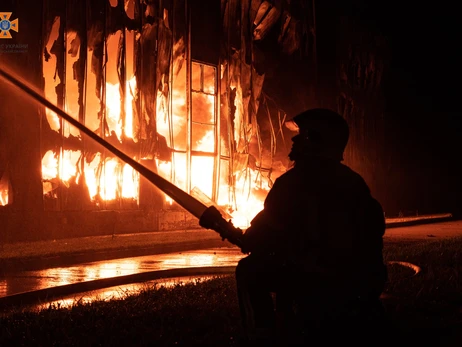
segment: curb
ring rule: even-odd
[[[444,222],[448,221],[455,220],[452,214],[448,213],[446,214],[434,215],[428,216],[424,216],[408,218],[392,218],[386,221],[386,229],[400,227],[418,225],[436,223]]]

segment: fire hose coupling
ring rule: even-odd
[[[237,228],[233,225],[231,221],[226,221],[220,212],[216,207],[212,205],[206,209],[199,219],[199,225],[207,229],[213,230],[219,233],[223,240],[227,239],[230,242],[237,246],[242,248],[243,243],[242,241],[243,233],[241,229]]]

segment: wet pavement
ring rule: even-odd
[[[50,268],[48,269],[10,273],[0,280],[0,306],[8,304],[26,304],[40,302],[40,306],[56,303],[62,305],[68,305],[78,301],[89,301],[96,299],[108,299],[138,291],[155,282],[162,285],[167,285],[222,274],[233,273],[238,260],[244,256],[238,248],[223,247],[209,249],[116,259],[84,263],[72,266]]]
[[[10,274],[6,277],[0,280],[0,297],[15,294],[22,292],[66,285],[73,283],[130,275],[143,272],[201,267],[224,266],[235,266],[237,262],[243,255],[238,248],[219,248],[157,255],[126,258],[92,262],[65,267],[59,267],[41,270],[31,271],[24,271],[14,274]]]
[[[85,262],[68,266],[53,267],[39,270],[19,271],[10,272],[0,278],[0,307],[7,307],[25,304],[32,304],[38,307],[43,307],[51,303],[63,306],[70,305],[76,302],[111,299],[137,292],[154,282],[163,285],[167,285],[210,277],[222,274],[232,274],[238,261],[244,256],[237,247],[228,246],[193,250],[186,250],[161,254],[156,254],[97,261]],[[384,242],[390,242],[409,239],[416,240],[462,236],[462,221],[445,221],[406,226],[397,225],[387,228],[384,238]]]

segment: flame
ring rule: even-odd
[[[45,95],[49,100],[53,100],[53,97],[56,98],[56,93],[55,89],[56,85],[60,83],[59,77],[56,73],[56,56],[51,54],[48,60],[43,59],[43,76],[45,81],[44,90]],[[56,17],[56,20],[54,21],[46,47],[47,51],[50,52],[54,42],[58,39],[60,23],[60,17]],[[59,131],[60,127],[60,120],[57,114],[47,108],[45,109],[46,117],[51,129],[55,131]]]
[[[247,168],[245,173],[251,177],[246,177],[246,175],[236,173],[235,176],[237,176],[236,181],[236,210],[231,214],[233,218],[233,222],[235,226],[244,228],[249,226],[251,221],[255,215],[263,209],[264,202],[264,198],[269,190],[269,185],[258,184],[259,173],[255,170]]]
[[[213,177],[214,157],[202,157],[198,156],[193,158],[192,164],[191,175],[191,185],[198,188],[209,197],[212,197],[213,185]]]
[[[104,166],[103,170],[104,170],[103,174],[99,182],[99,194],[103,200],[113,200],[116,198],[117,186],[117,178],[118,160],[114,159],[107,159]]]
[[[85,162],[83,169],[85,180],[90,196],[94,201],[98,195],[101,200],[112,200],[119,197],[137,199],[139,187],[139,174],[128,165],[112,158],[103,159],[102,153],[97,153],[90,163]],[[126,93],[124,103],[124,113],[121,112],[121,97],[117,74],[117,59],[109,59],[106,65],[106,119],[110,134],[113,130],[121,141],[122,131],[126,137],[133,138],[133,114],[132,103],[136,80],[134,75],[126,81]],[[73,177],[78,184],[82,170],[79,166],[81,162],[82,152],[62,149],[60,153],[56,153],[50,150],[45,153],[42,159],[42,177],[45,195],[53,190],[53,185],[50,181],[57,179],[66,185]],[[78,96],[78,83],[74,76],[74,64],[79,58],[80,40],[76,32],[68,31],[66,35],[66,45],[65,102],[64,109],[77,120],[79,111]],[[100,121],[98,114],[100,103],[94,92],[96,88],[96,76],[91,72],[91,60],[89,60],[88,73],[86,77],[87,92],[86,96],[85,124],[92,129],[98,128]],[[61,82],[56,70],[56,56],[52,53],[44,63],[43,73],[45,81],[45,96],[51,100],[56,99],[56,88]],[[51,129],[62,133],[64,137],[75,136],[80,138],[80,131],[63,121],[52,111],[46,108],[46,117]],[[52,51],[53,44],[58,38],[60,23],[60,19],[56,16],[47,44],[48,52]],[[108,52],[116,52],[121,32],[119,31],[107,39]],[[129,57],[126,66],[133,72],[133,63]],[[134,32],[127,32],[127,40],[133,40]],[[125,113],[125,118],[122,123],[121,115]],[[93,53],[87,47],[89,56]]]
[[[91,199],[95,199],[95,198],[98,193],[98,182],[97,177],[98,177],[97,173],[99,165],[101,161],[101,153],[98,153],[93,160],[89,163],[85,162],[84,168],[85,178],[89,193]]]
[[[113,200],[118,197],[136,199],[138,198],[139,186],[139,173],[127,164],[123,163],[118,159],[108,158],[103,162],[101,161],[102,154],[98,153],[91,163],[85,163],[84,173],[85,172],[86,183],[88,187],[90,197],[93,201],[98,196],[103,200]],[[100,170],[102,170],[102,174],[98,175]]]
[[[64,182],[68,182],[71,178],[76,177],[76,183],[78,183],[79,177],[77,169],[78,162],[81,155],[81,151],[64,150],[62,154],[60,174],[59,175]]]
[[[232,215],[234,225],[243,228],[249,227],[252,218],[264,208],[264,200],[270,188],[270,183],[268,177],[263,177],[259,171],[247,167],[241,171],[233,172],[233,178],[235,182],[234,191],[234,205]],[[235,110],[234,125],[234,138],[237,145],[238,152],[243,151],[251,136],[251,127],[245,129],[244,109],[242,88],[239,79],[236,84],[232,83],[231,88],[236,90],[236,95],[234,101]]]
[[[77,169],[77,163],[81,155],[80,151],[65,150],[59,155],[52,151],[53,150],[48,150],[45,154],[42,159],[42,180],[51,180],[55,178],[60,177],[63,182],[68,182],[72,177],[76,177],[76,182],[78,182]]]
[[[229,169],[230,161],[221,157],[217,140],[227,144],[228,139],[218,139],[219,131],[216,112],[218,101],[216,83],[221,76],[215,73],[217,68],[193,62],[191,90],[186,91],[186,64],[178,64],[176,60],[173,64],[177,68],[172,86],[165,82],[166,89],[157,91],[156,110],[157,132],[165,138],[169,148],[173,149],[172,161],[156,160],[159,174],[185,191],[197,188],[210,198],[217,197],[217,204],[228,210],[236,226],[245,227],[263,207],[263,201],[269,189],[268,179],[261,176],[260,172],[247,168],[231,174]],[[82,151],[62,150],[58,153],[47,151],[42,158],[42,176],[45,194],[52,191],[53,185],[60,181],[65,184],[73,179],[78,183],[82,173],[91,199],[110,200],[118,198],[139,199],[139,174],[128,165],[115,158],[107,158],[101,153],[96,153],[91,162],[83,161]],[[118,78],[116,54],[120,35],[120,31],[107,38],[108,61],[106,65],[105,112],[109,133],[115,133],[120,142],[124,137],[136,140],[134,133],[133,95],[136,88],[136,80],[130,47],[127,43],[127,75],[131,77],[125,83],[125,99],[122,106]],[[68,32],[66,39],[66,74],[65,81],[66,95],[64,109],[78,120],[78,86],[73,74],[73,65],[79,56],[80,42],[76,32]],[[238,153],[246,153],[251,130],[245,117],[242,89],[238,77],[231,87],[236,90],[233,134],[229,134],[234,142]],[[99,109],[101,104],[95,92],[97,80],[91,70],[91,60],[87,61],[85,108],[85,125],[92,129],[100,127]],[[52,54],[44,63],[45,95],[51,100],[56,99],[56,87],[61,82],[56,73],[56,56]],[[46,117],[51,128],[66,137],[72,135],[79,137],[79,131],[71,127],[50,110],[46,109]],[[60,22],[58,17],[53,26],[46,46],[49,52],[58,35]],[[0,189],[0,204],[4,204],[7,199],[7,193]],[[217,192],[213,192],[216,172],[220,172]],[[127,39],[134,43],[135,33],[126,31]],[[192,108],[189,113],[187,96],[190,92]],[[165,202],[172,205],[172,199],[166,195]],[[168,76],[163,74],[162,80],[167,82]],[[89,57],[93,52],[88,48]]]
[[[241,126],[244,122],[243,118],[244,112],[244,106],[242,102],[243,97],[242,93],[242,89],[239,80],[238,83],[236,87],[231,87],[232,89],[236,88],[236,94],[234,102],[235,109],[234,122],[234,138],[236,142],[238,145],[238,151],[240,148],[240,144],[242,140],[242,126]]]
[[[0,181],[0,206],[5,206],[9,203],[8,196],[9,191],[8,188],[8,182],[4,182]]]
[[[123,198],[133,198],[137,197],[138,193],[139,183],[139,176],[138,172],[133,169],[130,165],[124,164],[122,171],[122,190],[121,194]]]
[[[45,154],[42,159],[42,179],[47,180],[49,180],[57,177],[58,173],[58,161],[57,156],[52,150],[48,150]]]
[[[126,81],[125,106],[125,110],[124,129],[122,129],[122,124],[120,104],[120,86],[117,82],[116,84],[106,83],[107,116],[107,120],[109,131],[114,131],[120,141],[122,133],[124,130],[124,135],[129,138],[133,138],[133,110],[132,105],[133,97],[133,93],[136,87],[136,78],[134,75],[130,80]]]
[[[182,189],[186,190],[188,177],[191,177],[191,187],[197,187],[210,197],[213,195],[213,175],[215,163],[215,159],[214,152],[216,147],[214,130],[196,129],[205,133],[201,136],[192,136],[194,142],[190,147],[195,151],[209,153],[211,154],[208,156],[191,155],[191,166],[188,173],[186,162],[186,156],[179,153],[175,153],[173,159],[173,163],[163,163],[158,161],[158,168],[159,174],[165,178],[171,180]],[[166,138],[169,145],[178,148],[186,148],[187,139],[184,135],[186,130],[186,123],[185,110],[186,106],[185,83],[175,83],[172,92],[172,105],[173,129],[169,122],[167,97],[160,91],[157,96],[157,131]],[[196,98],[193,118],[198,117],[208,123],[213,125],[215,116],[215,95],[201,94]],[[170,139],[173,139],[173,144],[170,143]],[[167,201],[171,199],[166,196]]]
[[[97,154],[91,163],[85,163],[84,168],[86,182],[91,199],[94,200],[99,193],[101,200],[112,200],[118,197],[138,199],[139,174],[132,169],[129,165],[121,162],[117,159],[109,159],[105,161],[102,169],[103,177],[98,180],[101,161],[101,152]],[[64,150],[62,155],[59,156],[49,149],[42,158],[42,180],[50,180],[59,177],[61,181],[65,183],[77,175],[77,163],[81,155],[81,151],[74,151]],[[120,105],[120,90],[118,84],[106,83],[107,116],[107,122],[109,127],[109,131],[114,131],[120,140],[122,133],[122,127]],[[126,137],[133,138],[133,112],[132,108],[133,92],[136,82],[135,75],[131,79],[126,82],[127,91],[125,101],[125,126],[124,133]],[[78,182],[79,177],[76,177],[76,182]],[[54,124],[59,126],[59,122]],[[50,115],[54,114],[50,111]]]
[[[160,175],[186,191],[188,176],[191,180],[191,187],[198,189],[210,198],[213,194],[213,176],[216,159],[214,155],[216,148],[214,128],[206,130],[198,128],[202,132],[202,136],[193,133],[191,147],[195,151],[207,153],[211,155],[191,155],[191,165],[188,172],[186,162],[187,158],[185,153],[174,153],[172,162],[165,162],[157,161],[157,167]],[[269,190],[269,183],[267,179],[261,176],[260,172],[247,168],[242,172],[235,172],[232,179],[235,187],[230,187],[229,172],[221,167],[220,180],[218,187],[218,204],[231,212],[232,220],[236,226],[246,228],[252,219],[263,207],[264,198]],[[167,100],[164,94],[159,92],[157,98],[157,131],[167,139],[169,146],[180,149],[186,149],[186,107],[185,84],[181,82],[181,70],[172,89],[172,117],[173,129],[169,122]],[[216,96],[209,94],[198,94],[195,100],[193,92],[193,99],[196,103],[192,110],[192,119],[199,118],[206,124],[214,124]],[[236,108],[234,137],[242,145],[246,135],[242,129],[244,110],[242,99],[242,90],[238,82],[236,88],[235,104]],[[198,84],[193,72],[193,86]],[[166,201],[171,204],[172,200],[166,195]],[[208,87],[209,91],[215,89]],[[204,86],[205,91],[208,86]]]

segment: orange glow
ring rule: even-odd
[[[78,161],[82,153],[79,151],[64,150],[62,156],[60,173],[59,175],[63,182],[67,182],[73,177],[77,175],[77,170]],[[78,183],[79,176],[76,176],[76,182]]]
[[[107,121],[109,129],[109,132],[114,131],[120,141],[122,132],[122,123],[120,105],[120,84],[115,84],[107,83],[106,86],[107,114]],[[132,105],[133,97],[133,93],[136,87],[136,77],[134,76],[128,81],[126,81],[125,108],[125,124],[124,135],[129,138],[133,138],[133,110]]]
[[[0,184],[0,206],[6,206],[8,203],[9,202],[8,197],[8,184],[3,184],[1,181]]]
[[[60,177],[63,182],[68,182],[72,177],[76,176],[77,172],[77,163],[81,155],[80,151],[76,151],[66,150],[59,156],[55,153],[50,150],[45,153],[42,159],[42,179],[46,180],[50,180],[55,178]],[[78,177],[75,178],[78,180]]]
[[[85,176],[91,199],[95,199],[98,193],[102,200],[112,200],[118,197],[137,199],[139,194],[138,190],[139,184],[139,174],[132,169],[129,165],[121,162],[117,159],[108,159],[101,167],[101,155],[99,152],[91,163],[85,163]],[[58,156],[51,151],[46,152],[42,160],[42,180],[48,180],[59,177],[64,184],[77,174],[77,162],[81,155],[81,151],[74,151],[64,150],[60,161]],[[121,121],[119,85],[107,83],[106,90],[106,97],[108,106],[107,117],[107,122],[109,127],[109,131],[114,131],[120,140],[122,132]],[[135,77],[133,77],[127,82],[127,91],[125,104],[126,110],[125,133],[126,137],[133,138],[133,122],[132,101],[133,97],[130,91],[135,89]],[[103,177],[97,179],[99,176],[98,171],[102,169]],[[59,131],[59,122],[51,123],[57,125]],[[58,165],[62,166],[58,174]],[[72,133],[70,129],[64,133]],[[44,190],[45,195],[48,189]]]
[[[128,165],[117,159],[109,158],[102,160],[102,154],[97,152],[91,163],[84,162],[85,182],[88,188],[90,197],[93,201],[99,193],[101,200],[112,200],[119,197],[137,199],[139,194],[139,174]],[[119,84],[114,82],[117,78],[117,69],[115,59],[109,59],[107,66],[106,101],[106,118],[109,135],[113,130],[120,142],[122,135],[122,130],[127,138],[133,138],[133,114],[132,103],[136,80],[133,75],[126,83],[126,96],[124,101],[125,109],[124,130],[122,126],[121,98]],[[50,193],[53,189],[53,185],[49,181],[58,178],[63,184],[68,185],[69,180],[74,177],[76,182],[80,181],[78,164],[83,152],[79,151],[62,150],[60,155],[50,150],[44,154],[42,161],[42,174],[44,194]],[[80,40],[76,32],[68,32],[66,36],[66,53],[65,102],[64,109],[77,120],[79,112],[78,97],[78,83],[74,76],[73,67],[79,56]],[[52,101],[57,100],[56,87],[61,82],[56,71],[56,56],[52,53],[47,61],[43,60],[45,85],[45,96]],[[100,104],[94,92],[87,92],[86,97],[86,105],[85,124],[93,129],[98,129],[101,121],[97,115]],[[62,121],[55,113],[46,108],[46,117],[51,129],[57,132],[61,132],[66,139],[70,136],[81,137],[79,130]],[[47,49],[50,53],[54,41],[58,38],[60,22],[58,18],[53,25],[47,45]],[[116,53],[120,32],[108,37],[108,52]],[[94,74],[89,72],[87,76],[87,88],[96,87],[96,79]],[[108,54],[110,58],[118,54]]]
[[[89,163],[85,162],[85,165],[84,170],[86,182],[89,191],[90,199],[94,199],[98,193],[98,183],[97,176],[98,178],[97,172],[99,165],[101,161],[101,153],[98,153],[93,160]]]
[[[221,156],[219,143],[230,143],[227,138],[220,139],[218,81],[223,72],[218,67],[194,62],[190,65],[191,81],[187,84],[186,61],[179,62],[185,57],[180,54],[178,60],[172,63],[175,72],[170,86],[168,75],[160,75],[162,90],[157,90],[156,109],[156,131],[164,138],[171,153],[171,160],[164,156],[165,160],[156,159],[158,174],[187,192],[197,188],[231,215],[236,226],[246,228],[250,221],[263,207],[263,201],[269,189],[268,179],[246,166],[233,164],[232,158]],[[136,85],[133,51],[136,33],[126,31],[127,52],[126,73],[129,77],[125,82],[125,99],[122,103],[117,63],[118,49],[122,32],[118,31],[107,38],[107,61],[105,65],[105,94],[99,99],[98,83],[92,69],[91,58],[87,60],[85,82],[83,119],[86,126],[102,136],[117,135],[110,141],[116,141],[119,148],[124,151],[123,139],[128,138],[137,143],[141,127],[139,117],[149,117],[135,114],[133,103]],[[55,189],[58,182],[67,185],[74,177],[77,184],[84,178],[91,200],[96,201],[124,198],[139,200],[140,174],[118,159],[107,156],[103,153],[85,153],[85,158],[93,157],[91,162],[83,161],[83,145],[81,151],[72,151],[62,148],[58,153],[48,150],[42,158],[42,174],[44,195]],[[64,108],[73,118],[79,119],[78,84],[72,68],[79,57],[80,40],[76,32],[67,32],[66,37],[66,59]],[[249,141],[252,136],[252,128],[246,117],[243,92],[238,78],[233,78],[232,89],[236,91],[234,102],[233,129],[229,135],[238,155],[246,156],[248,152]],[[52,53],[47,62],[43,61],[45,85],[45,96],[51,101],[57,103],[56,88],[61,82],[56,71],[57,65],[56,56]],[[47,109],[46,117],[51,129],[62,134],[65,139],[73,137],[80,138],[80,132]],[[60,23],[59,19],[54,22],[46,47],[49,53],[58,35]],[[0,203],[4,203],[6,194],[0,191]],[[93,53],[91,47],[87,47],[87,54],[90,58]],[[172,205],[172,199],[166,195],[165,202]],[[185,90],[189,84],[192,90]]]
[[[91,199],[95,199],[98,194],[102,200],[114,200],[119,196],[123,198],[131,198],[135,199],[138,197],[139,185],[139,174],[130,166],[121,162],[117,159],[107,158],[103,164],[101,161],[101,154],[99,153],[93,160],[91,163],[86,163],[84,171],[85,173],[86,181]],[[102,174],[98,175],[98,170],[102,170]]]
[[[174,153],[172,162],[162,162],[157,160],[158,171],[165,178],[169,180],[185,191],[189,177],[191,182],[191,190],[198,189],[210,198],[213,194],[213,175],[216,164],[214,154],[216,150],[214,121],[215,123],[215,96],[207,93],[214,93],[214,84],[208,83],[205,78],[200,82],[199,69],[193,67],[192,84],[193,89],[191,117],[193,122],[190,148],[194,151],[211,154],[202,156],[191,154],[191,164],[187,173],[186,154],[180,153]],[[218,199],[217,204],[230,212],[234,224],[239,227],[247,228],[252,218],[263,208],[263,201],[269,189],[269,182],[256,171],[249,168],[233,173],[234,187],[230,187],[228,178],[229,172],[223,168],[220,171],[220,178],[217,190]],[[186,97],[185,74],[180,70],[172,89],[172,122],[169,123],[167,99],[163,93],[158,92],[157,105],[157,128],[159,133],[165,137],[170,147],[181,150],[187,148]],[[236,108],[235,123],[235,131],[233,135],[242,148],[245,141],[245,137],[250,135],[250,128],[246,131],[242,128],[244,113],[244,107],[242,101],[242,91],[238,83],[235,104]],[[172,203],[171,199],[166,196],[166,201]],[[183,65],[182,70],[186,69]]]
[[[257,182],[258,172],[247,167],[246,172],[250,177],[246,178],[242,173],[234,173],[237,178],[236,189],[236,203],[237,209],[232,213],[234,226],[244,228],[249,226],[251,221],[255,215],[263,209],[264,199],[261,195],[258,195],[253,191],[258,187]],[[269,191],[268,185],[262,185],[261,188],[264,192],[265,197],[268,190]]]
[[[44,91],[46,98],[53,101],[56,100],[56,93],[55,88],[60,82],[59,77],[56,73],[56,66],[57,60],[55,55],[50,55],[48,61],[43,60],[43,73],[45,82]],[[50,52],[54,42],[58,37],[59,32],[60,20],[58,16],[57,19],[54,23],[50,34],[48,42],[46,46],[48,52]],[[46,107],[46,117],[49,124],[52,130],[59,131],[60,127],[60,120],[58,116],[53,112]]]
[[[45,180],[49,180],[57,177],[58,173],[58,160],[56,155],[53,151],[49,150],[45,154],[42,159],[42,178]]]

